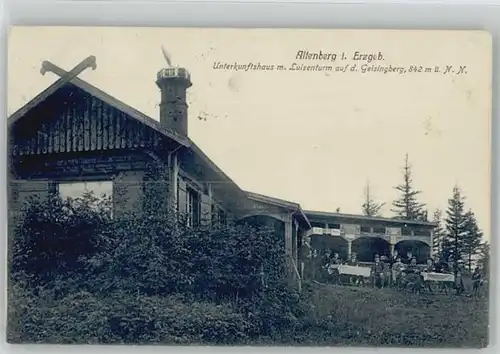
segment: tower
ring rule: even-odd
[[[187,89],[192,85],[189,72],[185,68],[173,67],[161,69],[157,74],[157,78],[156,83],[161,92],[160,111],[160,122],[163,128],[184,137],[188,137],[188,116]]]

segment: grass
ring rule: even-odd
[[[456,347],[483,348],[488,345],[488,304],[486,296],[477,298],[453,295],[425,294],[417,295],[391,289],[373,289],[369,287],[355,287],[314,284],[304,284],[303,298],[288,309],[268,307],[268,312],[256,318],[256,322],[244,316],[234,304],[228,303],[217,305],[210,302],[194,302],[175,296],[135,296],[120,294],[96,295],[82,292],[68,295],[62,299],[54,299],[51,291],[34,296],[30,293],[24,293],[16,287],[10,289],[8,337],[10,343],[47,343],[156,344],[218,344],[261,345],[332,346],[370,346]],[[258,323],[265,317],[273,331],[266,333]]]
[[[417,295],[390,289],[378,289],[314,284],[310,289],[309,295],[313,310],[310,316],[315,319],[316,326],[311,327],[316,333],[305,333],[303,338],[298,338],[303,344],[310,345],[388,346],[461,347],[483,348],[488,345],[488,302],[486,297],[475,298],[462,296],[438,294],[423,294]]]

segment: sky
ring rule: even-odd
[[[157,71],[167,65],[160,47],[165,47],[174,64],[189,69],[193,85],[188,92],[189,114],[189,135],[217,165],[243,189],[300,203],[305,209],[360,214],[365,184],[369,181],[374,199],[386,203],[383,216],[392,216],[391,203],[398,195],[394,187],[402,181],[402,169],[407,152],[412,166],[414,187],[422,192],[418,197],[429,209],[430,216],[436,208],[445,209],[454,186],[458,185],[466,198],[466,207],[474,211],[486,238],[490,237],[491,139],[491,38],[484,32],[435,31],[297,30],[114,28],[85,28],[17,27],[9,33],[8,82],[8,115],[16,111],[57,79],[54,74],[40,75],[42,60],[49,60],[68,71],[89,55],[97,56],[97,69],[84,71],[79,77],[158,121],[160,93],[155,83]],[[273,70],[269,71],[214,69],[214,64],[292,65],[297,64],[361,67],[366,61],[354,59],[356,51],[385,58],[368,64],[409,68],[413,65],[434,68],[467,66],[467,74],[421,73],[404,73]],[[299,50],[315,53],[337,53],[337,60],[296,60]],[[348,59],[341,61],[341,52]]]

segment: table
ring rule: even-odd
[[[357,276],[370,277],[371,273],[371,269],[366,267],[353,266],[345,265],[340,265],[339,267],[338,265],[339,274],[353,275]]]
[[[454,282],[455,278],[453,274],[439,273],[430,272],[428,273],[423,272],[422,274],[424,281],[448,282]]]

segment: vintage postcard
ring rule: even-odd
[[[488,346],[489,300],[492,80],[492,38],[487,32],[475,31],[123,28],[89,27],[15,27],[10,29],[8,51],[8,203],[9,223],[8,342],[13,343],[348,346],[445,347],[483,347]]]

